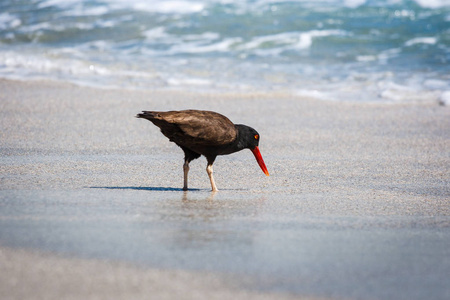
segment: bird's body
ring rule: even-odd
[[[189,169],[189,162],[203,155],[205,156],[208,162],[207,170],[213,191],[218,191],[212,175],[212,164],[217,156],[229,154],[248,148],[252,151],[265,174],[269,175],[258,148],[259,138],[259,134],[252,128],[245,125],[234,124],[226,117],[218,113],[210,111],[190,110],[185,110],[181,111],[170,111],[166,112],[144,111],[136,116],[139,118],[144,118],[150,121],[159,128],[164,135],[183,149],[185,154],[184,173],[184,189],[187,190],[187,177]]]

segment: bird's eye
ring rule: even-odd
[[[259,139],[259,135],[255,134],[257,135],[254,135],[254,137],[257,141]]]

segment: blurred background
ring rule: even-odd
[[[204,91],[280,91],[334,101],[422,102],[437,101],[450,90],[450,0],[244,0],[240,1],[220,0],[4,0],[0,2],[0,77],[14,79],[46,79],[67,81],[83,85],[133,89],[189,89]]]

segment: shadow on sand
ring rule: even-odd
[[[135,186],[137,187],[131,186],[126,186],[122,187],[118,186],[109,186],[111,187],[105,186],[94,186],[88,188],[97,189],[110,189],[129,190],[135,190],[154,191],[179,191],[183,192],[185,191],[181,188],[165,187],[141,187]],[[187,191],[200,191],[200,189],[190,189]]]

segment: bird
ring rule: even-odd
[[[181,148],[184,152],[184,162],[183,167],[184,179],[183,190],[188,191],[188,181],[189,163],[193,160],[198,158],[202,155],[207,159],[207,165],[206,170],[210,181],[212,192],[217,192],[218,190],[213,177],[213,163],[218,155],[226,155],[237,152],[244,149],[250,149],[260,167],[266,176],[270,176],[259,149],[260,135],[256,130],[248,126],[231,122],[226,116],[213,111],[195,110],[168,111],[143,111],[135,116],[139,118],[147,119],[161,129],[162,134]]]

